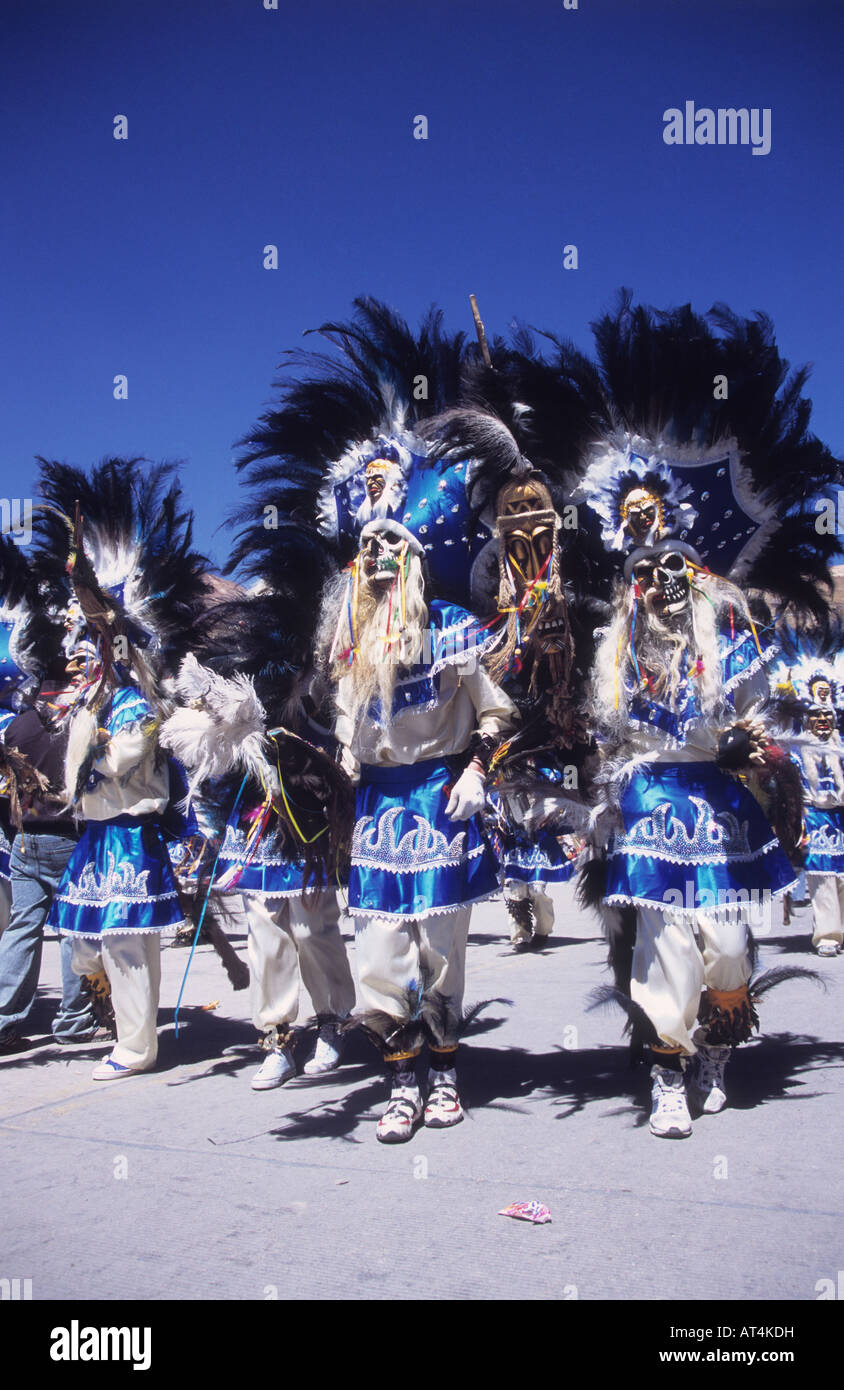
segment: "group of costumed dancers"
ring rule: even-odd
[[[225,925],[246,920],[251,1012],[265,1054],[251,1087],[271,1090],[297,1073],[293,1044],[303,984],[317,1022],[308,1075],[336,1067],[349,1028],[362,1027],[382,1053],[390,1095],[375,1132],[385,1144],[462,1120],[457,1049],[473,1011],[464,1009],[466,946],[473,905],[503,893],[515,948],[529,948],[553,930],[552,887],[577,877],[580,903],[603,919],[613,980],[590,1001],[620,1005],[635,1057],[650,1063],[653,1135],[687,1137],[695,1114],[723,1109],[728,1059],[759,1025],[758,1000],[798,968],[758,971],[753,927],[810,897],[818,956],[840,952],[844,911],[844,659],[829,577],[839,540],[818,524],[818,503],[842,483],[841,465],[810,431],[804,372],[790,372],[764,316],[646,310],[626,295],[595,324],[594,358],[556,337],[517,331],[509,340],[447,333],[433,310],[417,332],[377,300],[358,299],[351,320],[322,326],[326,349],[288,354],[273,404],[243,442],[237,465],[245,489],[226,581],[193,548],[190,517],[173,466],[110,458],[86,471],[43,458],[30,545],[4,535],[0,552],[0,773],[7,838],[1,843],[0,1052],[18,1053],[37,985],[44,927],[62,934],[62,1000],[52,1028],[57,1043],[114,1039],[93,1080],[128,1078],[156,1065],[161,935],[209,932],[237,989],[246,979]],[[340,930],[344,909],[354,921],[356,984]]]

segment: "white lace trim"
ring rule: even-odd
[[[499,897],[500,889],[496,888],[480,896],[457,904],[438,907],[433,907],[409,913],[392,912],[363,907],[353,907],[349,906],[347,910],[350,916],[360,916],[370,918],[411,921],[420,920],[437,915],[453,914],[465,908]]]
[[[702,916],[720,921],[738,921],[745,919],[751,922],[758,918],[760,904],[756,902],[717,904],[687,907],[667,902],[663,899],[644,898],[625,894],[612,894],[603,900],[603,905],[609,907],[629,906],[662,910],[669,919],[692,923]],[[779,889],[765,889],[772,900],[777,900],[794,889],[799,880],[795,879]]]
[[[60,935],[96,940],[106,936],[132,936],[141,934],[150,935],[163,935],[177,932],[183,927],[195,925],[184,919],[172,923],[168,923],[158,927],[108,927],[98,931],[82,931],[59,926],[56,929]]]

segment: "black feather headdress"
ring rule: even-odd
[[[674,476],[676,490],[697,516],[675,514],[662,530],[693,546],[710,569],[749,590],[764,592],[780,611],[791,605],[795,612],[822,622],[829,608],[823,586],[830,587],[829,564],[840,548],[837,539],[818,530],[815,501],[842,480],[842,465],[810,431],[811,402],[803,395],[809,368],[793,370],[778,351],[770,318],[760,313],[745,319],[721,304],[701,316],[687,306],[664,312],[633,305],[631,292],[622,290],[616,309],[593,324],[603,399],[601,425],[587,454],[580,495],[600,512],[607,488],[619,484],[633,454]]]
[[[355,299],[351,321],[328,321],[317,330],[332,346],[333,352],[299,350],[286,353],[276,385],[281,401],[269,408],[241,442],[242,453],[236,465],[250,496],[232,519],[239,528],[228,567],[273,587],[295,578],[315,596],[329,571],[350,558],[339,537],[319,525],[327,486],[332,482],[337,464],[352,451],[384,438],[413,434],[419,422],[457,399],[462,364],[470,351],[464,333],[446,334],[440,310],[428,311],[417,334],[388,306],[368,296]]]
[[[208,600],[206,585],[207,561],[192,548],[192,516],[184,507],[173,464],[154,464],[142,459],[108,458],[88,471],[41,458],[41,504],[36,509],[34,520],[40,563],[49,573],[54,590],[74,594],[81,608],[81,624],[98,643],[105,681],[111,679],[116,639],[121,637],[145,685],[175,672],[182,657],[196,644]]]

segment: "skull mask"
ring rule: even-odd
[[[678,551],[667,549],[648,556],[642,556],[633,566],[632,573],[646,606],[653,608],[659,618],[676,618],[685,613],[691,601],[691,589],[686,556]]]
[[[409,547],[419,549],[418,544],[401,525],[387,521],[376,521],[366,525],[361,532],[359,553],[361,561],[362,577],[372,585],[382,585],[392,582],[396,577]]]

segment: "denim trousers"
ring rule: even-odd
[[[44,925],[54,896],[76,843],[69,838],[28,830],[16,836],[12,849],[10,871],[12,900],[9,924],[0,938],[0,1038],[14,1032],[22,1032],[36,995],[41,963]],[[61,946],[62,1000],[52,1026],[53,1036],[68,1041],[91,1032],[97,1025],[89,1002],[82,990],[82,981],[72,970],[72,940],[63,936]]]

